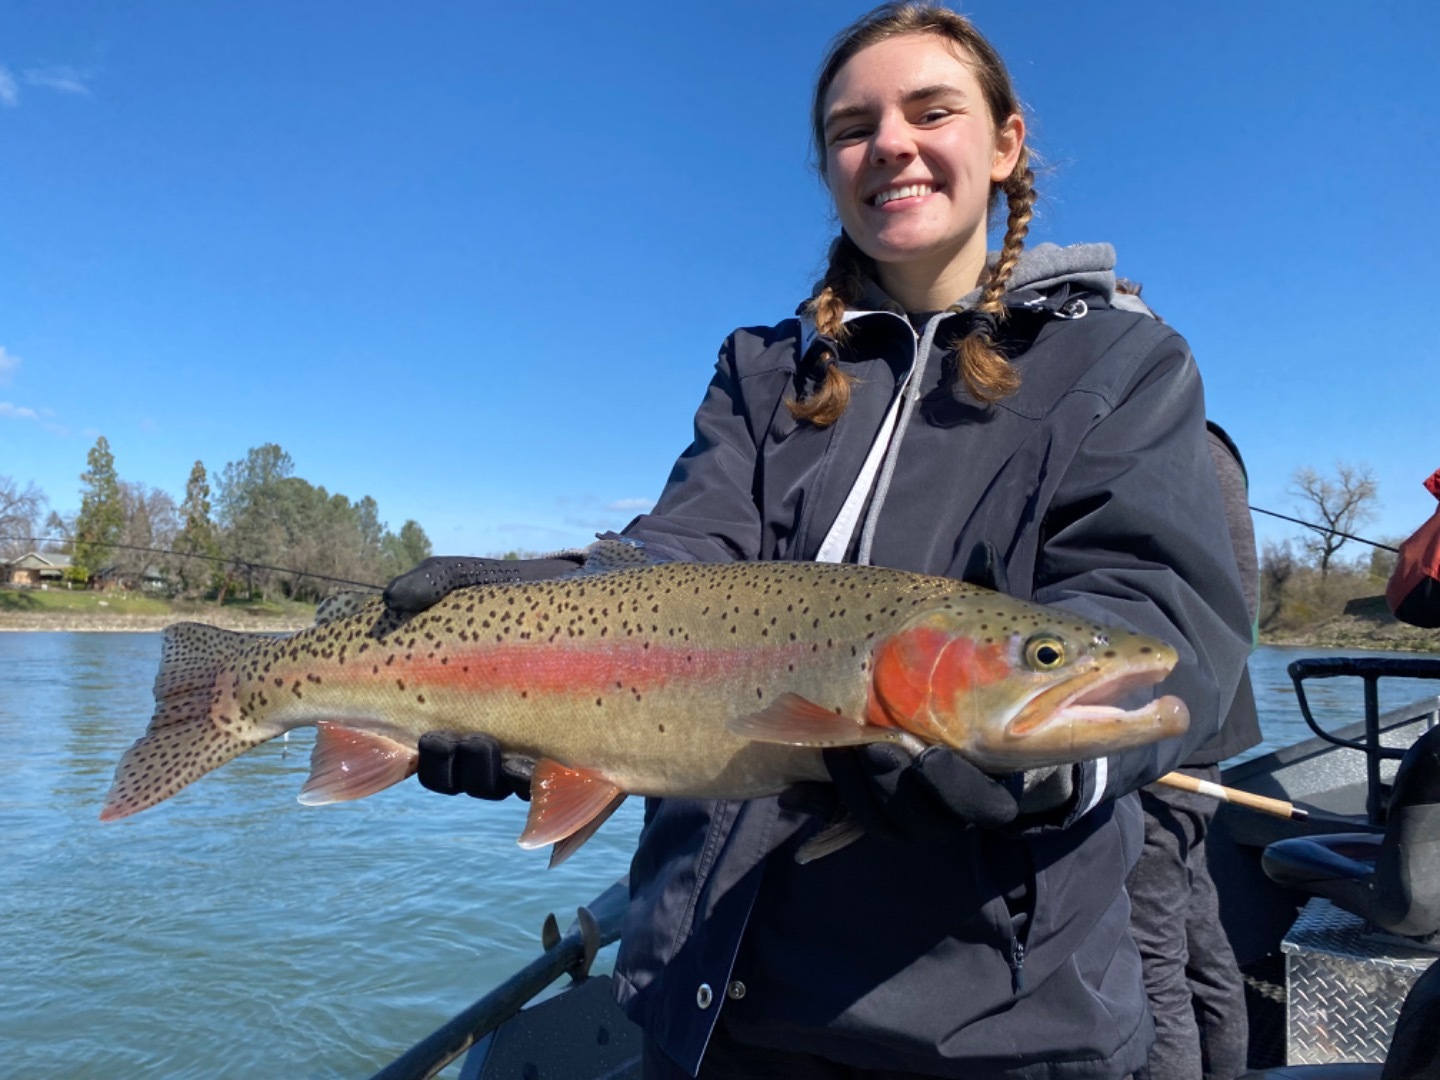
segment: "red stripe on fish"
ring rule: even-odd
[[[543,643],[493,646],[474,650],[462,648],[420,656],[400,654],[396,659],[405,661],[402,670],[391,670],[385,659],[375,658],[362,676],[421,687],[524,692],[548,694],[585,693],[613,688],[618,682],[637,691],[664,687],[678,680],[699,683],[723,680],[744,672],[772,672],[794,666],[814,653],[811,645],[795,643],[779,646],[708,650],[640,644],[570,648]]]

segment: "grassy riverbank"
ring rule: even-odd
[[[1391,615],[1381,596],[1350,602],[1345,613],[1328,617],[1304,626],[1261,634],[1262,644],[1324,648],[1381,650],[1440,654],[1440,629],[1424,629],[1401,623]]]
[[[127,631],[154,632],[178,621],[197,621],[229,629],[280,633],[300,629],[314,623],[314,605],[277,601],[236,601],[218,605],[212,602],[179,601],[136,594],[58,589],[19,589],[0,586],[0,631],[107,632]]]

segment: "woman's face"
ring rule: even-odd
[[[1009,177],[1024,141],[1024,123],[1019,115],[1008,117],[997,132],[971,66],[957,58],[957,47],[935,35],[912,34],[883,41],[859,51],[838,72],[824,100],[826,180],[842,224],[854,243],[879,264],[882,283],[903,302],[894,285],[933,290],[936,284],[958,289],[945,304],[974,287],[984,266],[988,201],[992,184]]]

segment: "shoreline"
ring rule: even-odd
[[[168,626],[183,622],[196,622],[232,631],[270,634],[295,632],[313,625],[313,618],[253,615],[242,613],[196,611],[191,613],[175,613],[160,615],[133,615],[127,614],[99,615],[84,613],[22,613],[0,612],[0,632],[111,633],[160,633]]]

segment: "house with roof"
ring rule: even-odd
[[[62,583],[66,571],[71,565],[71,556],[52,552],[41,553],[32,551],[12,560],[0,562],[0,582],[21,587],[33,587]]]

